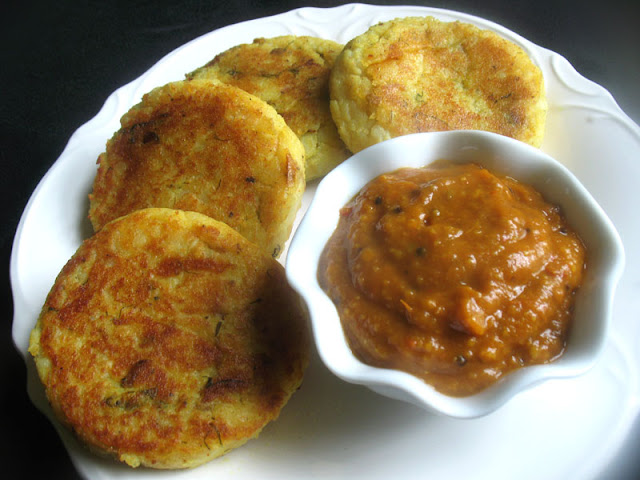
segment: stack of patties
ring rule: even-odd
[[[547,106],[542,73],[522,48],[492,32],[462,22],[442,22],[430,17],[408,17],[377,24],[349,42],[335,61],[330,80],[331,111],[341,137],[351,151],[356,152],[376,143],[402,135],[419,132],[473,129],[489,131],[512,137],[539,147],[543,138]]]
[[[30,349],[55,415],[92,449],[129,464],[161,468],[190,468],[223,454],[256,436],[279,412],[302,381],[310,347],[306,311],[287,282],[282,265],[276,261],[290,235],[307,180],[319,179],[351,154],[375,143],[412,132],[464,129],[490,130],[539,146],[544,132],[546,104],[542,74],[521,48],[495,34],[464,23],[444,23],[429,17],[397,19],[374,26],[345,45],[314,37],[281,36],[232,47],[181,80],[154,89],[122,117],[121,124],[99,159],[88,215],[96,233],[85,241],[58,276],[31,336]]]
[[[338,134],[329,109],[329,76],[335,60],[343,46],[330,40],[315,37],[287,35],[268,39],[260,38],[249,44],[238,45],[219,54],[204,66],[186,76],[195,79],[201,78],[214,79],[240,88],[260,98],[273,106],[303,143],[306,155],[306,181],[320,178],[351,155]]]
[[[54,413],[75,435],[93,450],[108,455],[135,467],[183,468],[196,466],[223,454],[253,438],[276,416],[302,381],[310,349],[306,310],[286,279],[283,266],[275,260],[289,236],[304,189],[304,150],[301,142],[271,106],[239,88],[206,80],[173,82],[147,93],[121,120],[121,129],[110,139],[102,155],[90,200],[89,216],[95,231],[81,246],[59,274],[32,333],[29,346]]]

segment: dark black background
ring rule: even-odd
[[[170,51],[196,37],[223,26],[304,6],[330,7],[341,3],[328,1],[232,1],[224,3],[202,0],[159,2],[151,0],[104,1],[21,1],[5,0],[0,3],[0,180],[0,250],[3,269],[0,297],[6,304],[0,334],[0,469],[2,478],[78,478],[52,426],[29,402],[25,385],[26,373],[23,361],[16,352],[11,339],[12,307],[9,279],[9,260],[12,241],[21,213],[37,183],[60,154],[71,134],[96,114],[110,93],[139,76]],[[492,20],[567,58],[580,73],[608,89],[628,115],[640,123],[640,35],[637,30],[640,19],[640,2],[632,0],[585,1],[453,0],[424,2],[367,2],[375,4],[414,4],[458,10]],[[640,438],[636,426],[628,443],[602,478],[639,479],[640,461],[636,453]]]

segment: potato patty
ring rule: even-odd
[[[310,345],[305,311],[297,295],[287,284],[283,266],[228,226],[199,213],[153,208],[137,211],[113,221],[83,243],[58,276],[31,335],[29,346],[52,408],[61,421],[92,449],[112,456],[134,467],[141,465],[156,468],[182,468],[196,466],[221,455],[255,437],[267,423],[275,418],[302,380]]]
[[[172,208],[199,212],[226,223],[276,257],[289,237],[305,186],[304,173],[304,146],[274,109],[263,101],[238,88],[205,80],[170,82],[150,92],[121,119],[121,128],[107,143],[106,150],[98,159],[99,167],[90,198],[90,219],[96,232],[109,221],[137,209],[152,207]]]
[[[211,78],[239,87],[269,103],[282,115],[288,125],[301,140],[306,151],[306,181],[321,177],[348,157],[350,153],[339,136],[329,109],[329,75],[335,59],[342,49],[342,45],[330,40],[307,36],[288,36],[271,38],[257,38],[250,44],[241,44],[219,54],[207,64],[186,76],[190,78]]]
[[[520,47],[492,32],[462,22],[443,22],[431,17],[408,17],[377,24],[349,42],[336,60],[330,78],[331,112],[342,138],[353,153],[381,141],[401,135],[418,132],[466,129],[486,130],[512,137],[539,147],[544,133],[547,105],[542,73]]]

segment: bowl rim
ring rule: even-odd
[[[315,344],[322,362],[333,374],[350,383],[364,385],[381,394],[411,402],[432,412],[458,418],[475,418],[491,413],[519,393],[548,380],[573,377],[586,373],[595,365],[605,343],[609,328],[614,293],[624,267],[624,252],[621,239],[613,224],[604,211],[571,171],[543,151],[514,139],[486,131],[465,130],[457,131],[418,133],[398,137],[378,143],[355,154],[338,166],[321,180],[307,210],[291,240],[285,264],[288,281],[307,304]],[[578,219],[582,225],[591,225],[593,238],[597,239],[596,257],[598,277],[589,281],[597,282],[598,288],[590,284],[590,302],[595,303],[596,313],[575,312],[600,320],[588,322],[596,329],[572,342],[574,335],[572,329],[564,355],[549,364],[528,366],[508,373],[497,382],[478,393],[463,397],[455,397],[442,394],[417,377],[401,371],[370,366],[356,359],[347,345],[335,306],[319,285],[317,279],[318,260],[326,242],[337,226],[339,209],[359,191],[368,181],[381,174],[405,166],[414,167],[428,164],[444,157],[456,163],[476,162],[530,184],[542,192],[546,200],[561,206],[570,224]],[[520,160],[514,163],[512,156]]]

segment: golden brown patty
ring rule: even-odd
[[[305,314],[298,297],[287,283],[282,265],[223,223],[198,213],[156,208],[137,211],[112,222],[83,243],[58,276],[30,338],[30,350],[56,416],[94,450],[111,455],[132,466],[144,465],[156,468],[193,467],[221,455],[255,437],[268,422],[276,418],[289,397],[299,387],[308,358],[309,341]]]
[[[271,106],[238,88],[203,80],[169,83],[150,92],[121,119],[122,128],[108,141],[106,150],[98,159],[99,167],[90,199],[90,218],[96,232],[109,221],[137,209],[149,207],[163,207],[200,212],[226,223],[276,257],[290,233],[305,188],[304,171],[304,149],[300,141]]]
[[[251,43],[239,45],[219,54],[206,65],[189,74],[187,78],[206,78],[215,79],[241,88],[261,98],[274,107],[303,143],[306,153],[306,179],[310,180],[324,175],[350,155],[339,136],[329,110],[329,75],[335,59],[342,49],[342,45],[332,41],[308,36],[282,36],[268,39],[260,38]]]
[[[330,81],[331,111],[341,136],[349,148],[355,152],[381,141],[401,135],[418,132],[469,129],[489,130],[538,146],[542,143],[546,114],[546,99],[542,74],[520,47],[491,32],[460,22],[441,22],[431,17],[409,17],[378,24],[349,42],[335,62]]]

